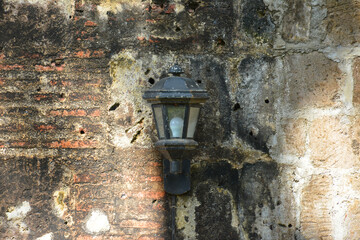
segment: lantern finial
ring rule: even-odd
[[[185,72],[183,70],[177,63],[175,64],[171,67],[170,68],[168,72],[174,75],[175,76],[179,76],[183,73]]]

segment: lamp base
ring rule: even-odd
[[[174,164],[175,161],[164,159],[163,162],[164,184],[164,189],[167,193],[175,195],[180,195],[185,193],[189,191],[191,186],[190,175],[190,160],[180,160],[176,161],[176,164]],[[173,166],[178,166],[176,171],[174,171]]]

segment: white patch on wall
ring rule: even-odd
[[[30,202],[24,201],[23,203],[15,207],[10,207],[6,213],[7,218],[9,227],[12,228],[16,229],[22,234],[26,234],[30,233],[30,229],[28,227],[23,221],[27,214],[27,213],[31,211],[31,207],[29,203]]]
[[[184,240],[190,240],[195,239],[197,238],[196,227],[196,221],[195,208],[201,205],[201,204],[197,199],[195,196],[189,197],[190,196],[185,196],[177,199],[176,218],[176,224],[178,229],[183,229],[181,230],[184,236]]]
[[[52,240],[53,238],[53,233],[50,233],[46,234],[38,238],[35,239],[37,240]]]
[[[7,213],[6,213],[8,221],[9,220],[21,219],[25,218],[26,214],[31,210],[31,207],[29,203],[30,202],[24,201],[22,204],[16,207],[12,207],[8,209]]]
[[[98,234],[110,230],[110,226],[107,215],[102,211],[100,210],[92,210],[91,213],[89,213],[85,220],[85,224],[84,225],[85,231],[91,234]]]

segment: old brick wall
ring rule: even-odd
[[[354,0],[118,0],[0,0],[0,239],[127,239],[171,239],[169,197],[163,192],[161,156],[154,150],[153,143],[157,139],[149,105],[141,98],[143,92],[167,74],[168,68],[177,61],[184,69],[186,74],[210,92],[210,100],[203,107],[196,137],[200,147],[192,161],[192,191],[177,198],[176,219],[176,239],[198,240],[205,239],[274,239],[332,239],[336,240],[359,239],[360,231],[359,119],[360,99],[359,2]]]

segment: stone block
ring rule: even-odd
[[[281,153],[284,154],[289,154],[298,156],[302,156],[305,154],[306,148],[305,143],[306,145],[306,139],[308,122],[305,118],[301,118],[299,119],[289,119],[286,123],[282,125],[282,130],[284,131],[284,135],[282,140],[281,143]]]
[[[346,219],[345,219],[348,224],[347,234],[346,239],[359,239],[360,235],[360,210],[359,206],[360,204],[360,200],[355,200],[350,206],[346,215]]]
[[[289,0],[288,3],[288,8],[284,15],[282,29],[282,36],[285,41],[292,42],[297,42],[304,41],[308,40],[309,36],[310,29],[311,9],[310,5],[308,0],[304,1],[305,0]]]
[[[347,234],[346,239],[358,239],[360,236],[360,201],[359,199],[352,199],[347,210],[344,220],[347,228]],[[355,195],[356,196],[360,194],[360,175],[358,174],[354,174],[349,177],[349,182],[353,191],[354,191]]]
[[[353,85],[353,102],[354,106],[359,106],[360,104],[360,58],[355,58],[353,62],[353,66],[352,70],[353,74]]]
[[[326,1],[326,6],[328,15],[324,22],[328,34],[327,39],[336,44],[346,45],[355,43],[360,40],[360,30],[359,26],[360,12],[359,8],[360,4],[358,1],[347,0],[343,1],[331,0]]]
[[[325,57],[323,54],[314,52],[315,53],[290,55],[284,58],[285,78],[288,83],[289,91],[288,100],[292,110],[296,110],[306,108],[314,108],[333,107],[339,104],[339,96],[340,86],[339,81],[342,75],[337,63]]]
[[[309,145],[311,153],[311,160],[315,167],[320,167],[327,168],[331,167],[338,168],[350,168],[359,166],[358,159],[352,147],[353,144],[350,133],[350,124],[345,122],[347,120],[337,117],[324,117],[313,120],[309,132],[310,138]]]
[[[278,89],[278,85],[272,74],[272,73],[276,66],[276,59],[271,57],[263,56],[258,58],[249,56],[250,57],[243,58],[238,67],[238,72],[241,78],[241,82],[238,87],[236,94],[237,105],[235,104],[233,108],[234,112],[234,118],[237,129],[237,134],[240,137],[256,149],[261,150],[265,152],[269,151],[267,144],[269,137],[273,135],[275,131],[275,120],[274,116],[276,115],[275,104],[277,96],[276,90]]]
[[[310,181],[307,186],[306,185],[302,192],[301,209],[301,224],[302,234],[305,239],[332,239],[332,224],[330,212],[331,210],[332,195],[330,191],[332,184],[332,177],[325,175],[313,175]]]

